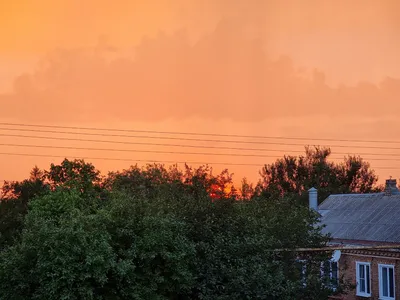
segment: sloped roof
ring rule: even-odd
[[[321,222],[327,226],[323,229],[323,233],[330,233],[333,238],[338,239],[385,242],[400,242],[400,195],[395,195],[387,196],[383,193],[373,193],[371,194],[350,194],[330,195],[319,207],[319,211],[321,215]]]

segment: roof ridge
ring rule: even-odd
[[[347,196],[372,196],[383,195],[386,193],[382,192],[379,192],[375,193],[350,193],[336,194],[332,194],[328,196],[328,198],[330,197]]]

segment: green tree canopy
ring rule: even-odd
[[[21,232],[24,218],[27,212],[29,201],[38,196],[46,194],[49,190],[49,185],[45,183],[44,172],[38,168],[34,166],[29,178],[20,182],[17,181],[13,182],[5,181],[1,189],[0,208],[0,248],[2,248],[13,243],[16,238],[17,240]]]
[[[160,194],[151,199],[140,195],[117,191],[111,193],[105,205],[100,207],[81,193],[72,189],[56,189],[50,193],[36,198],[30,202],[21,239],[0,253],[0,299],[229,299],[322,299],[332,292],[321,280],[319,268],[308,274],[307,281],[314,284],[305,290],[297,262],[299,258],[295,252],[275,253],[271,250],[278,248],[319,247],[326,245],[327,237],[323,236],[316,225],[317,217],[306,208],[289,199],[273,202],[256,200],[242,201],[227,198],[216,201],[206,194],[200,197],[185,190],[179,195],[170,193]],[[327,255],[312,259],[313,265],[319,265],[326,260]],[[94,207],[88,209],[88,203],[93,203]]]
[[[261,179],[256,190],[260,195],[261,193],[266,197],[276,198],[286,195],[296,195],[306,199],[308,189],[314,187],[318,189],[318,198],[320,202],[333,193],[349,193],[353,192],[362,193],[367,193],[379,190],[379,187],[376,186],[378,178],[373,170],[371,170],[369,163],[365,162],[361,157],[351,156],[345,157],[343,163],[338,164],[328,160],[331,154],[330,148],[314,148],[306,147],[305,156],[285,156],[273,163],[265,165],[260,172]]]
[[[168,193],[173,194],[189,193],[196,197],[204,197],[210,195],[216,199],[236,197],[236,191],[233,185],[232,174],[225,170],[217,174],[213,174],[213,169],[208,166],[202,166],[195,168],[186,165],[183,171],[179,169],[176,165],[168,168],[161,164],[150,164],[142,168],[135,166],[121,172],[111,172],[105,180],[104,186],[109,190],[116,190],[128,192],[129,194],[141,195],[152,199],[162,194]]]
[[[101,184],[100,172],[91,164],[87,163],[82,160],[72,160],[65,159],[59,165],[51,164],[49,170],[45,171],[40,169],[36,166],[33,168],[28,179],[21,181],[5,181],[1,189],[0,208],[0,247],[12,244],[15,239],[18,239],[22,228],[23,221],[28,209],[28,203],[36,197],[44,195],[57,188],[74,189],[87,196],[94,201],[100,202],[92,196],[101,196],[103,191]]]
[[[226,170],[215,175],[207,166],[194,169],[188,166],[182,171],[176,167],[166,168],[162,165],[149,165],[143,168],[134,167],[121,172],[111,173],[103,180],[93,165],[80,161],[64,161],[59,165],[52,165],[48,171],[33,170],[30,180],[8,186],[8,200],[0,203],[10,205],[7,211],[18,215],[19,210],[12,206],[18,199],[25,205],[18,221],[20,237],[11,240],[0,251],[0,299],[220,299],[324,299],[333,292],[320,275],[320,265],[328,260],[330,253],[303,257],[295,251],[274,252],[277,248],[324,247],[329,238],[321,234],[317,215],[298,202],[297,198],[308,185],[326,183],[326,192],[333,183],[353,189],[366,189],[374,184],[375,180],[363,182],[363,176],[370,178],[369,167],[356,159],[338,166],[326,161],[327,153],[319,149],[300,161],[285,159],[266,172],[268,185],[254,187],[244,179],[242,186],[243,197],[238,197],[232,185],[232,175]],[[310,166],[321,168],[319,175],[307,173]],[[303,277],[301,261],[307,259],[307,274]],[[333,169],[337,181],[331,179]],[[9,226],[13,219],[8,215]],[[254,192],[258,197],[249,197]],[[287,176],[280,180],[279,176]]]

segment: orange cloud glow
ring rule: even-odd
[[[1,2],[0,7],[0,66],[0,121],[36,124],[56,124],[198,132],[236,133],[251,135],[275,135],[361,139],[398,139],[399,122],[397,116],[400,105],[400,56],[400,6],[398,1],[328,1],[306,0],[302,1],[226,0],[185,1],[181,0],[138,1],[16,0]],[[136,153],[124,157],[143,160],[229,161],[239,164],[260,164],[272,161],[274,157],[262,158]],[[36,162],[44,166],[57,159],[28,157],[23,159],[0,156],[0,164],[6,171],[0,174],[0,179],[21,178]],[[0,136],[0,143],[28,143],[77,147],[83,144],[78,142],[42,141]],[[49,155],[112,156],[112,152],[68,151],[48,148],[44,153]],[[399,151],[395,149],[340,149],[341,142],[331,143],[336,152],[387,154]],[[228,167],[240,177],[247,176],[255,182],[258,168],[245,166]],[[398,171],[376,170],[383,177],[400,173],[400,165],[394,161],[371,162],[372,166],[398,167]],[[103,170],[127,167],[129,162],[94,162]],[[302,146],[273,145],[276,155],[302,150]],[[0,146],[5,151],[23,152],[21,148]],[[201,145],[214,144],[203,141]],[[150,148],[135,146],[142,150]],[[177,147],[168,147],[177,152]]]

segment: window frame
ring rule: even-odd
[[[396,297],[396,286],[395,269],[395,265],[389,264],[378,264],[379,276],[379,299],[384,300],[394,300]],[[383,272],[383,268],[393,269],[393,297],[383,295],[383,283],[382,278]],[[389,286],[388,284],[388,288],[389,290]]]
[[[329,264],[329,269],[327,273],[324,267],[324,263],[321,263],[321,275],[323,279],[327,278],[331,281],[329,284],[330,288],[334,291],[336,291],[339,285],[339,280],[340,276],[339,271],[339,263],[340,262],[336,261],[329,260],[325,262]],[[337,277],[336,278],[336,282],[333,282],[334,278],[333,275],[333,271],[332,264],[336,264],[336,273]]]
[[[371,279],[371,263],[369,262],[356,261],[356,285],[357,283],[356,290],[356,295],[362,297],[371,297],[372,292]],[[366,277],[366,268],[368,265],[369,281],[369,293],[366,285],[366,290],[368,291],[364,292],[360,291],[360,274],[359,267],[362,266],[364,267],[364,273]],[[364,278],[366,284],[367,284],[367,278]]]
[[[301,271],[300,269],[301,282],[304,288],[307,284],[307,260],[303,259],[301,259],[296,261],[300,264]]]

